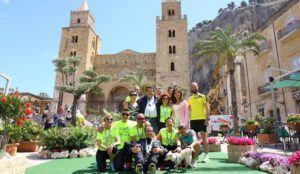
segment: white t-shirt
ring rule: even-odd
[[[144,117],[152,118],[156,118],[157,116],[156,104],[155,103],[154,97],[153,97],[149,100],[148,98],[147,103],[144,114],[146,116]]]

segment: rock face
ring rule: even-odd
[[[207,38],[210,32],[214,30],[217,27],[225,28],[230,25],[233,29],[233,30],[237,32],[245,30],[254,31],[261,25],[273,14],[289,0],[257,0],[254,4],[241,8],[241,7],[230,10],[226,9],[219,10],[219,15],[212,21],[204,21],[200,23],[189,32],[189,50],[191,73],[191,80],[200,83],[200,92],[207,94],[209,90],[213,86],[214,82],[212,78],[206,78],[208,77],[212,77],[214,66],[216,62],[216,58],[212,58],[204,63],[201,59],[196,59],[194,55],[193,47],[194,43]]]

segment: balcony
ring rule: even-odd
[[[258,87],[258,94],[259,96],[265,94],[269,93],[270,91],[271,93],[271,89],[268,87],[269,85],[267,82],[265,85],[261,86]]]
[[[298,20],[294,20],[289,23],[283,28],[279,31],[277,32],[277,36],[279,41],[283,41],[293,37],[295,34],[300,33],[300,21]]]
[[[263,54],[269,52],[271,49],[271,45],[270,41],[267,40],[267,41],[262,42],[260,45],[260,50],[259,48],[260,54]]]

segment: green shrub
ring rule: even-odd
[[[31,142],[39,140],[42,130],[41,126],[30,120],[26,120],[28,121],[23,121],[21,125],[19,126],[18,126],[15,124],[10,124],[7,126],[7,130],[9,138],[9,143],[15,143],[20,142],[31,141]]]
[[[46,149],[50,150],[57,149],[61,150],[62,149],[69,149],[67,150],[77,149],[77,150],[88,147],[93,146],[96,144],[96,131],[94,128],[84,127],[72,127],[68,128],[53,128],[46,131],[42,134],[41,141],[41,145],[45,147]]]
[[[299,123],[300,121],[300,115],[290,115],[292,116],[288,116],[287,121],[289,123]]]
[[[229,127],[229,124],[225,122],[224,122],[220,124],[220,127]]]
[[[251,119],[247,120],[244,124],[245,126],[252,125],[257,125],[258,126],[259,125],[257,121],[253,119]]]

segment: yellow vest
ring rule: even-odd
[[[165,120],[170,117],[171,117],[171,113],[172,111],[170,106],[166,106],[166,107],[162,105],[160,107],[160,121],[161,123],[165,123]]]
[[[162,145],[167,146],[172,146],[176,145],[176,136],[177,130],[173,128],[172,127],[172,131],[171,132],[167,132],[167,129],[166,128],[163,128],[160,130],[160,134],[162,138]]]

